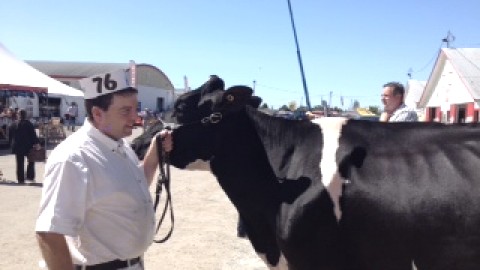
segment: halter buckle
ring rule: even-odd
[[[216,112],[214,113],[213,113],[209,116],[203,118],[201,121],[202,124],[209,124],[207,123],[215,124],[221,121],[222,119],[222,114],[220,112]]]

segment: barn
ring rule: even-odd
[[[449,123],[467,123],[479,121],[480,101],[480,48],[442,48],[440,51],[430,76],[420,97],[417,104],[417,108],[423,110],[425,115],[425,121]]]

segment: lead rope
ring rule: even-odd
[[[172,202],[171,198],[170,183],[170,171],[169,158],[168,154],[163,151],[162,143],[162,139],[158,136],[156,137],[158,160],[159,158],[159,165],[160,173],[158,176],[155,194],[154,211],[156,212],[159,203],[162,190],[162,185],[165,185],[166,197],[164,208],[161,216],[157,224],[156,230],[156,234],[157,234],[166,215],[168,208],[170,208],[171,227],[168,233],[162,238],[158,240],[154,239],[153,242],[158,243],[163,243],[167,241],[173,233],[174,225],[174,216]]]

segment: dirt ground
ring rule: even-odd
[[[183,171],[172,168],[171,172],[172,180],[172,194],[175,217],[175,227],[172,237],[164,244],[153,244],[145,254],[146,269],[213,270],[217,269],[228,270],[262,270],[267,268],[254,252],[248,240],[236,238],[236,228],[237,214],[233,206],[219,186],[215,179],[209,172],[193,171]],[[34,228],[41,192],[41,183],[43,179],[44,163],[36,163],[37,183],[29,185],[21,186],[15,184],[15,157],[6,150],[0,150],[0,168],[3,172],[5,180],[0,181],[0,269],[5,270],[34,269],[40,269],[38,265],[41,255],[35,240]],[[169,226],[167,222],[159,235],[164,235]],[[139,130],[135,130],[134,135],[139,134]]]

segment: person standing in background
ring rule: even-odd
[[[379,121],[384,122],[414,122],[418,121],[418,116],[414,109],[409,108],[405,105],[404,100],[405,91],[404,87],[401,83],[397,82],[389,82],[384,85],[382,94],[381,99],[384,106],[384,111],[381,115]]]
[[[21,109],[19,112],[19,121],[13,124],[10,131],[10,135],[12,139],[12,153],[14,153],[16,158],[16,170],[17,180],[19,184],[24,184],[25,180],[25,170],[24,166],[25,158],[28,154],[30,150],[34,147],[40,148],[39,140],[34,128],[33,124],[27,119],[27,114],[25,110]],[[35,163],[32,161],[28,161],[27,165],[26,178],[27,180],[34,181],[35,179]]]
[[[76,103],[77,102],[72,102],[70,106],[69,106],[67,110],[68,118],[68,123],[67,130],[75,131],[76,121],[76,119],[78,115],[78,107]]]

